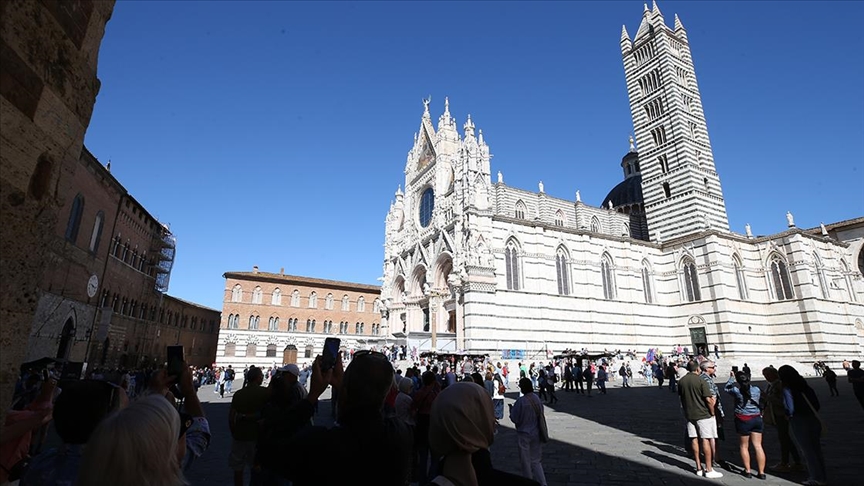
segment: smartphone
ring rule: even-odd
[[[323,372],[331,369],[335,366],[339,352],[341,341],[339,338],[328,337],[325,341],[320,367]]]
[[[169,376],[178,377],[182,374],[183,370],[184,356],[184,347],[180,345],[178,346],[167,346],[167,372]]]
[[[739,370],[738,366],[732,366],[732,371],[733,373],[737,373]]]

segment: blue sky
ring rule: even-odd
[[[99,56],[100,91],[85,144],[103,163],[112,160],[112,172],[158,220],[169,223],[179,243],[169,294],[221,309],[225,271],[249,271],[254,264],[267,271],[376,284],[382,270],[385,215],[397,186],[403,182],[405,159],[422,114],[421,98],[431,95],[433,121],[442,112],[445,95],[460,128],[469,112],[493,152],[492,174],[502,170],[506,184],[534,190],[541,179],[549,195],[572,199],[578,188],[585,203],[597,205],[622,177],[620,166],[632,128],[619,45],[621,24],[634,34],[641,18],[642,2],[250,2],[117,2]],[[835,2],[660,2],[668,24],[677,12],[688,31],[711,140],[733,231],[741,232],[748,221],[757,235],[785,230],[785,211],[792,211],[799,227],[810,227],[864,215],[864,30],[864,2]]]

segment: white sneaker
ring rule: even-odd
[[[723,477],[723,474],[717,471],[713,470],[711,471],[707,471],[704,473],[704,477],[714,479]]]
[[[699,470],[695,470],[697,471],[695,472],[697,476],[702,477],[704,476],[704,470],[700,469]]]

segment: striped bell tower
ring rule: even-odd
[[[633,123],[639,151],[645,212],[651,241],[660,242],[710,229],[729,232],[729,227],[721,185],[715,166],[686,31],[676,14],[673,30],[667,26],[655,1],[650,11],[646,3],[639,29],[631,42],[626,27],[622,28],[621,47]]]

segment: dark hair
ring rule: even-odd
[[[687,371],[691,373],[698,370],[699,368],[699,363],[694,360],[692,360],[687,363],[686,367]]]
[[[789,365],[783,365],[778,369],[778,373],[783,385],[793,391],[799,392],[803,392],[808,386],[806,382],[796,369]]]
[[[345,402],[340,401],[340,405],[345,404],[340,416],[340,421],[344,423],[344,417],[356,411],[360,413],[374,409],[380,410],[394,383],[394,369],[385,356],[378,353],[356,354],[344,373],[340,393],[344,395]]]
[[[436,381],[436,377],[435,373],[429,371],[425,371],[421,376],[421,379],[424,386],[429,386],[435,383]]]
[[[112,412],[118,409],[120,402],[120,394],[126,391],[103,380],[84,380],[71,382],[62,389],[54,404],[53,413],[54,426],[60,438],[67,444],[86,444],[91,434],[103,419]]]
[[[521,378],[519,381],[519,385],[520,391],[524,394],[533,393],[533,385],[532,381],[528,378]]]
[[[744,399],[745,404],[751,399],[750,384],[750,380],[746,373],[739,371],[735,373],[735,378],[738,384],[741,393]]]

